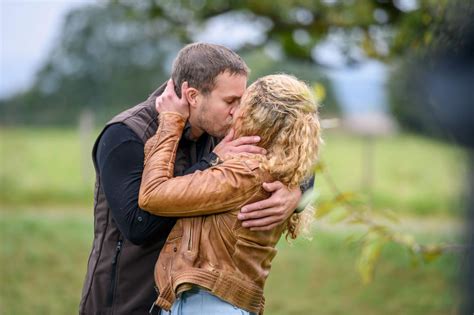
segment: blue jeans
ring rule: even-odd
[[[208,291],[194,287],[193,289],[183,292],[174,302],[170,311],[161,310],[161,315],[237,315],[257,315],[239,308],[213,295]]]

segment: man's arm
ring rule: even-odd
[[[314,183],[314,176],[299,187],[292,190],[290,190],[284,185],[278,181],[270,183],[264,183],[263,188],[268,192],[273,193],[270,198],[244,206],[238,216],[238,219],[242,221],[242,226],[249,228],[254,231],[263,231],[271,229],[284,221],[295,212],[303,192],[304,193],[309,189],[311,189]]]
[[[107,128],[99,142],[96,157],[98,169],[103,189],[113,217],[118,227],[124,236],[133,243],[138,245],[143,244],[150,240],[161,239],[165,239],[171,230],[175,222],[174,218],[166,218],[154,216],[138,207],[138,194],[143,170],[144,146],[140,138],[124,124],[115,124]]]
[[[249,228],[253,231],[263,231],[271,229],[284,221],[293,214],[298,204],[302,194],[299,187],[289,190],[284,184],[279,181],[269,183],[264,183],[263,188],[268,192],[272,193],[272,196],[268,199],[249,204],[241,208],[241,211],[238,215],[238,219],[242,221],[242,226]]]

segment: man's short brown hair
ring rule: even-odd
[[[204,94],[210,93],[213,89],[215,85],[215,80],[218,75],[227,71],[231,74],[248,76],[249,70],[246,64],[240,56],[231,50],[223,46],[214,44],[204,43],[194,43],[188,45],[181,49],[173,64],[172,71],[172,78],[175,84],[177,96],[181,96],[181,86],[183,82],[187,81],[189,86],[197,89]]]

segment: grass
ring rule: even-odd
[[[92,219],[85,214],[77,215],[66,212],[60,215],[37,212],[25,214],[3,214],[0,223],[0,227],[2,243],[0,258],[1,270],[0,274],[1,290],[0,314],[77,314],[81,286],[85,273],[86,260],[91,247],[92,225]]]
[[[2,129],[0,133],[1,159],[0,180],[4,188],[0,192],[1,202],[6,205],[55,205],[72,204],[86,206],[92,205],[93,170],[90,154],[94,137],[98,131],[81,141],[78,132],[72,129],[24,129]],[[425,215],[439,214],[459,216],[461,207],[459,201],[465,170],[465,157],[460,149],[449,145],[413,135],[402,134],[394,137],[377,139],[374,146],[373,181],[373,201],[376,208],[389,208],[398,213]],[[321,150],[321,160],[327,165],[327,169],[341,190],[366,193],[367,189],[361,184],[364,172],[363,163],[364,141],[360,138],[337,132],[329,131],[324,135],[326,143]],[[321,192],[322,200],[332,195],[327,183],[317,176],[317,185]]]
[[[466,168],[465,156],[459,148],[429,139],[409,134],[402,134],[392,137],[375,139],[373,149],[372,182],[372,198],[375,209],[390,209],[397,213],[406,214],[429,215],[437,214],[439,215],[458,216],[462,214],[462,207],[460,203],[460,196],[465,178]],[[364,185],[363,180],[365,172],[364,160],[366,143],[363,139],[335,132],[325,134],[326,145],[321,148],[321,159],[326,169],[334,180],[340,190],[359,193],[368,200],[367,189]],[[317,176],[322,201],[333,194],[323,178]]]
[[[317,229],[313,241],[298,241],[290,246],[283,239],[279,244],[279,253],[274,261],[272,272],[266,287],[267,315],[294,314],[389,314],[449,314],[458,302],[455,282],[458,265],[458,256],[446,255],[429,265],[416,268],[410,267],[408,256],[397,247],[389,247],[385,249],[373,284],[363,286],[355,269],[357,247],[344,245],[344,238],[353,231],[328,228]],[[81,210],[57,210],[51,211],[24,209],[11,209],[2,213],[0,228],[3,244],[0,251],[0,280],[2,284],[0,306],[1,314],[63,314],[76,314],[92,239],[93,229],[91,215]],[[432,241],[451,240],[457,236],[444,233],[438,234],[419,232],[422,237]]]
[[[79,204],[83,205],[92,204],[93,176],[93,169],[91,159],[92,141],[89,137],[82,143],[78,132],[72,129],[25,129],[3,129],[0,134],[2,166],[0,170],[0,179],[4,188],[0,193],[1,200],[7,204],[34,204],[38,205],[53,204]]]
[[[317,232],[312,242],[298,241],[292,247],[282,241],[279,244],[280,252],[275,260],[266,288],[268,314],[276,315],[291,314],[396,314],[449,314],[456,309],[458,293],[456,287],[458,264],[459,257],[446,255],[433,263],[415,268],[411,266],[409,256],[400,248],[394,245],[384,248],[381,261],[378,265],[374,281],[368,285],[363,285],[356,271],[355,265],[358,253],[358,247],[343,245],[345,237],[353,232],[340,230],[336,232],[328,230]],[[447,236],[439,236],[425,239],[432,241],[439,241]]]

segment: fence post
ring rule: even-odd
[[[86,183],[90,183],[93,174],[91,158],[92,142],[92,138],[94,127],[94,115],[91,109],[87,108],[82,110],[79,118],[79,130],[80,144],[81,166],[81,174],[82,180]]]

